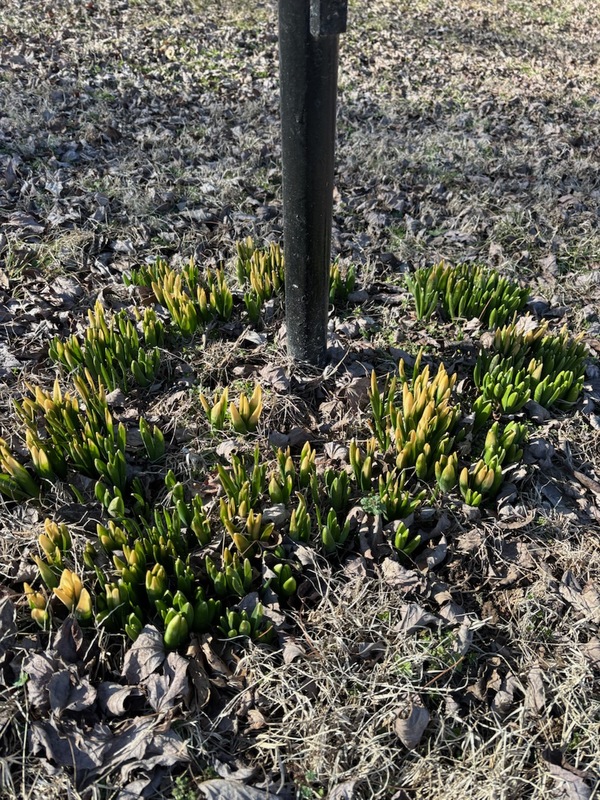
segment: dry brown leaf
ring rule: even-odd
[[[48,682],[48,698],[51,711],[60,714],[65,711],[81,712],[89,708],[96,702],[96,691],[91,685],[87,678],[80,677],[74,669],[62,669],[53,673]]]
[[[292,636],[286,635],[283,646],[282,657],[284,664],[288,665],[298,658],[301,658],[306,655],[306,652],[302,645]]]
[[[479,529],[472,529],[458,536],[456,544],[458,551],[464,553],[473,553],[480,550],[484,542],[484,535]]]
[[[240,800],[268,800],[268,798],[273,798],[273,794],[256,789],[239,782],[227,779],[214,779],[197,784],[197,787],[203,797],[207,800]]]
[[[201,650],[197,643],[193,642],[188,648],[186,655],[188,659],[188,674],[191,679],[194,692],[194,700],[197,708],[202,708],[209,702],[211,695],[211,683],[203,664]]]
[[[419,744],[430,719],[430,714],[424,707],[411,703],[410,714],[405,718],[398,717],[394,723],[394,731],[404,746],[410,750],[415,749]]]
[[[266,727],[267,723],[265,718],[263,714],[257,709],[250,709],[247,714],[248,726],[248,730],[253,731],[261,730]]]
[[[53,648],[65,663],[75,663],[79,660],[83,641],[83,634],[77,620],[73,617],[67,617],[53,638]]]
[[[369,392],[371,380],[369,376],[361,376],[353,379],[343,390],[344,397],[348,406],[353,409],[365,409],[369,400]]]
[[[600,637],[594,636],[582,647],[583,651],[588,659],[597,666],[600,666]]]
[[[136,685],[142,683],[145,679],[159,668],[165,659],[166,655],[162,634],[153,626],[147,624],[125,656],[122,673],[130,685]]]
[[[231,677],[233,673],[227,666],[223,660],[219,657],[211,646],[212,638],[210,635],[206,634],[201,638],[201,648],[207,663],[211,670],[219,676],[227,679]]]
[[[188,660],[176,653],[170,653],[162,666],[163,675],[150,674],[143,683],[146,690],[149,703],[156,712],[163,713],[172,709],[177,703],[185,701],[189,698],[190,687],[187,675]]]
[[[564,759],[563,753],[560,751],[546,750],[542,755],[550,773],[558,784],[557,788],[559,793],[556,792],[552,795],[562,800],[591,800],[592,796],[592,789],[586,782],[587,774],[583,771],[568,764]]]
[[[438,617],[426,611],[419,605],[415,603],[412,603],[402,606],[402,619],[394,629],[404,631],[407,635],[415,631],[432,625],[437,626],[439,622]]]
[[[383,581],[389,586],[399,589],[407,594],[416,590],[422,590],[425,586],[425,580],[423,576],[415,570],[405,568],[396,561],[386,557],[381,564],[381,572]]]
[[[133,774],[139,772],[148,773],[156,767],[165,767],[188,760],[187,747],[177,733],[158,724],[154,716],[138,717],[120,723],[113,734],[109,729],[110,737],[105,751],[102,765],[91,774],[90,778],[96,780],[101,776],[119,771],[121,778],[124,782],[130,781]]]
[[[356,795],[356,790],[360,782],[358,779],[352,779],[336,785],[331,791],[328,796],[328,800],[352,800]]]
[[[452,625],[458,625],[464,622],[466,617],[466,613],[463,607],[458,604],[454,601],[451,600],[439,609],[439,616],[446,620]]]
[[[470,649],[473,639],[473,633],[470,621],[464,620],[456,632],[456,638],[454,643],[453,650],[460,656],[464,656]]]
[[[0,601],[0,655],[10,648],[15,640],[15,635],[17,631],[16,621],[16,610],[14,605],[10,598],[6,597]]]
[[[538,666],[531,669],[527,677],[527,684],[525,692],[525,708],[537,715],[542,715],[546,710],[546,700],[545,689],[543,679],[543,670]]]
[[[528,526],[536,517],[536,511],[531,510],[522,518],[510,521],[498,520],[497,525],[504,530],[519,530]]]
[[[88,773],[103,765],[112,735],[109,726],[100,723],[89,729],[80,728],[74,720],[65,720],[60,722],[54,719],[49,720],[33,722],[31,729],[31,749],[33,754],[43,754],[45,758],[57,765],[74,769],[78,786],[83,784]]]
[[[50,706],[50,702],[48,692],[48,685],[51,678],[59,667],[59,662],[54,653],[52,651],[45,653],[34,653],[23,666],[23,671],[28,675],[27,690],[28,699],[31,706],[41,711],[48,710]]]
[[[519,689],[520,685],[516,677],[510,672],[501,682],[497,692],[493,698],[490,705],[492,710],[501,717],[506,716],[511,709],[515,702],[514,695],[515,690]]]
[[[126,686],[108,681],[103,681],[97,688],[97,697],[100,709],[104,714],[108,714],[114,716],[123,716],[128,710],[126,706],[127,700],[131,697],[138,697],[142,695],[142,691],[138,687],[132,686]]]
[[[560,595],[578,610],[587,619],[595,624],[600,623],[600,593],[594,584],[590,583],[586,584],[583,590],[571,570],[567,570],[563,576],[559,588]]]
[[[433,569],[444,561],[446,557],[448,549],[445,537],[443,536],[440,542],[433,547],[428,547],[420,553],[416,560],[418,568],[422,571],[428,571]]]
[[[262,380],[263,385],[270,385],[277,393],[288,393],[290,386],[290,380],[283,367],[267,364],[259,371],[259,375]]]
[[[342,443],[336,442],[325,442],[324,451],[326,455],[330,460],[343,462],[347,461],[348,455],[348,447]]]

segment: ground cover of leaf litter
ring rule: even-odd
[[[209,498],[219,490],[211,475],[232,453],[290,445],[294,456],[310,438],[321,465],[346,463],[349,439],[367,435],[369,375],[394,370],[423,348],[426,359],[467,377],[485,330],[475,322],[417,321],[403,274],[438,261],[480,261],[529,286],[534,317],[585,335],[589,358],[583,395],[573,410],[534,421],[522,463],[508,474],[498,501],[479,510],[469,509],[455,496],[434,499],[416,515],[424,543],[408,561],[396,558],[382,538],[379,517],[356,507],[361,536],[338,564],[308,553],[310,584],[287,610],[278,645],[227,645],[216,636],[199,637],[167,658],[160,637],[123,663],[128,640],[56,618],[49,634],[31,622],[22,584],[37,577],[33,559],[46,516],[68,522],[76,564],[103,511],[94,500],[80,504],[61,484],[47,489],[40,502],[3,503],[0,513],[0,796],[10,798],[206,797],[453,798],[594,798],[600,775],[600,583],[600,229],[599,2],[426,0],[350,3],[349,31],[342,37],[333,244],[340,266],[357,265],[358,286],[347,302],[331,306],[331,360],[325,372],[297,368],[285,356],[280,302],[270,302],[259,327],[248,325],[238,296],[232,320],[164,351],[161,377],[148,389],[113,398],[112,414],[132,430],[141,414],[166,432],[168,465]],[[282,241],[276,16],[274,4],[172,0],[74,3],[5,0],[0,9],[0,307],[1,435],[21,457],[25,452],[11,402],[26,395],[26,382],[51,388],[58,369],[47,357],[50,339],[80,331],[97,298],[112,312],[140,303],[139,293],[124,287],[122,275],[159,255],[176,265],[194,256],[199,265],[232,264],[237,240]],[[199,391],[229,385],[232,399],[257,380],[263,386],[265,407],[256,435],[242,439],[210,431],[199,403]],[[149,487],[162,467],[143,477]]]

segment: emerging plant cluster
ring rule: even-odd
[[[102,520],[79,558],[67,526],[47,518],[35,559],[40,579],[24,586],[33,620],[45,630],[66,610],[82,622],[136,638],[148,623],[160,626],[169,649],[185,645],[191,633],[211,632],[225,638],[270,642],[276,634],[262,601],[276,597],[283,607],[296,604],[307,563],[301,552],[311,546],[335,564],[354,546],[357,532],[355,505],[381,517],[390,550],[406,560],[422,542],[412,523],[415,510],[445,494],[476,507],[495,499],[507,468],[521,459],[528,424],[512,417],[530,400],[564,409],[575,402],[582,388],[585,354],[582,342],[570,340],[566,330],[552,336],[545,323],[530,329],[506,318],[522,308],[528,293],[506,280],[479,267],[439,265],[410,279],[419,317],[432,314],[439,304],[449,316],[476,314],[494,329],[489,347],[482,347],[474,367],[472,397],[457,402],[455,374],[449,375],[442,363],[434,373],[420,352],[410,376],[402,360],[397,374],[371,377],[369,431],[349,442],[346,463],[325,464],[308,441],[297,455],[288,448],[265,457],[257,444],[251,456],[232,455],[228,464],[217,464],[215,477],[220,487],[217,500],[208,500],[190,490],[163,463],[168,449],[162,431],[141,417],[137,426],[144,453],[128,451],[126,426],[112,418],[106,390],[146,390],[160,375],[162,346],[232,316],[238,297],[250,322],[259,322],[265,303],[282,292],[283,260],[277,245],[260,251],[248,240],[238,245],[236,270],[239,287],[231,291],[224,269],[200,271],[193,261],[176,271],[162,261],[134,270],[126,283],[150,288],[157,307],[113,314],[109,320],[100,304],[91,312],[84,336],[53,340],[49,355],[62,372],[50,394],[34,385],[14,408],[23,427],[28,459],[21,463],[0,439],[0,492],[12,501],[37,500],[56,483],[69,488],[77,502],[89,502],[75,476],[79,474],[91,479]],[[257,384],[252,393],[230,402],[228,386],[200,399],[210,432],[219,432],[227,425],[239,437],[255,437],[263,409],[263,390]],[[163,486],[161,503],[154,501],[138,475],[152,464]],[[345,298],[354,286],[354,273],[341,274],[337,266],[332,272],[332,291]],[[250,607],[240,602],[255,591],[259,600]],[[70,381],[74,390],[61,390],[61,381]]]

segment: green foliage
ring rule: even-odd
[[[172,324],[183,337],[192,337],[199,328],[207,325],[213,320],[229,321],[233,311],[233,296],[227,282],[223,269],[211,270],[207,267],[201,275],[193,259],[192,259],[178,271],[170,267],[164,260],[159,259],[152,265],[146,265],[132,271],[129,277],[125,279],[126,285],[136,285],[151,288],[157,302],[164,306],[169,313]]]
[[[19,502],[38,497],[40,493],[40,487],[27,469],[14,458],[5,440],[0,438],[0,494],[9,499]],[[34,465],[39,476],[46,477],[52,472],[48,459],[44,451],[36,448],[35,453]]]
[[[323,548],[327,554],[334,554],[345,545],[350,533],[350,521],[346,520],[343,525],[340,525],[335,511],[332,507],[328,513],[325,524],[321,527],[321,541]]]
[[[141,338],[133,323],[124,312],[119,312],[107,323],[102,304],[97,300],[94,310],[88,310],[88,325],[82,341],[75,334],[65,341],[57,337],[50,343],[49,354],[53,361],[61,364],[70,371],[86,372],[97,383],[102,383],[109,392],[118,387],[126,392],[134,383],[145,389],[153,383],[160,367],[160,347],[163,343],[165,330],[152,309],[146,309],[140,321],[142,332]]]
[[[379,476],[379,497],[381,513],[386,521],[401,519],[407,517],[417,509],[425,499],[427,494],[425,489],[414,495],[403,489],[407,478],[407,472],[393,469]]]
[[[264,615],[264,610],[261,603],[257,603],[250,615],[247,611],[228,610],[220,619],[219,624],[219,628],[223,635],[228,639],[232,639],[240,637],[251,639],[258,643],[268,643],[273,640],[275,633],[272,624]]]
[[[440,365],[435,376],[431,379],[428,365],[421,372],[419,360],[415,365],[411,382],[406,378],[404,364],[401,360],[400,365],[400,376],[402,384],[401,405],[395,401],[389,405],[388,415],[393,444],[396,452],[396,465],[400,470],[414,467],[417,477],[423,480],[430,478],[434,472],[434,465],[442,455],[448,455],[454,443],[456,427],[460,416],[460,406],[451,404],[450,399],[457,375],[448,376],[443,364]]]
[[[154,463],[162,460],[165,454],[165,442],[164,437],[160,429],[155,424],[151,428],[144,418],[140,416],[139,423],[139,430],[148,460]]]
[[[259,384],[256,384],[252,395],[249,399],[243,392],[240,396],[237,405],[232,401],[229,406],[229,413],[233,429],[239,434],[247,434],[256,431],[259,419],[263,409],[262,396],[262,390]]]
[[[566,327],[557,335],[547,334],[547,322],[529,331],[514,323],[496,331],[489,349],[481,348],[473,373],[474,384],[480,389],[483,401],[506,413],[513,413],[519,410],[531,399],[547,408],[554,406],[563,409],[570,407],[580,395],[583,385],[585,367],[586,349],[580,337],[574,340],[570,338]]]
[[[92,478],[104,478],[122,491],[126,487],[127,473],[125,456],[126,442],[126,429],[122,423],[115,425],[106,401],[106,393],[101,383],[98,387],[92,376],[86,371],[85,377],[77,375],[72,378],[82,403],[73,395],[62,392],[57,379],[51,395],[38,387],[28,387],[33,397],[26,397],[20,404],[15,402],[16,412],[26,427],[26,440],[35,468],[39,470],[41,477],[56,477],[64,479],[68,466]]]
[[[481,265],[463,264],[452,266],[440,263],[430,268],[419,269],[412,275],[407,275],[406,282],[415,300],[417,319],[429,319],[439,305],[447,318],[452,319],[462,318],[467,319],[478,317],[486,325],[492,328],[505,323],[517,312],[523,309],[529,296],[528,290],[520,288],[517,284],[501,276],[496,271],[487,269]]]
[[[227,414],[228,406],[228,389],[226,386],[220,394],[217,390],[213,395],[212,403],[207,399],[205,395],[201,393],[199,398],[203,409],[212,428],[216,430],[223,430]]]
[[[342,304],[347,302],[348,295],[354,291],[356,284],[356,269],[354,265],[350,265],[344,274],[337,262],[332,264],[330,268],[329,285],[329,300],[332,304],[337,302]]]
[[[394,533],[392,539],[393,546],[402,556],[409,556],[418,548],[421,543],[421,539],[420,535],[413,536],[408,528],[401,520],[395,527]]]
[[[297,493],[298,502],[298,506],[292,510],[291,515],[289,529],[289,535],[291,539],[295,541],[308,542],[310,539],[312,525],[310,515],[307,506],[307,502],[303,494]]]
[[[451,491],[455,487],[457,482],[458,458],[458,453],[454,452],[449,455],[441,455],[438,461],[435,461],[434,470],[436,481],[441,491],[446,493]]]
[[[526,440],[528,431],[525,424],[512,421],[501,428],[499,421],[492,424],[486,436],[482,458],[489,467],[494,461],[501,465],[519,462],[523,454],[523,450],[521,446]]]
[[[519,412],[531,398],[531,385],[532,375],[525,369],[516,367],[514,362],[509,358],[503,358],[497,353],[485,366],[482,359],[478,359],[474,373],[474,381],[485,401],[491,403],[493,407],[507,414]]]
[[[274,297],[282,293],[284,282],[285,267],[283,254],[280,245],[273,243],[263,249],[257,248],[252,238],[248,238],[237,244],[237,250],[236,271],[239,284],[244,291],[244,303],[250,320],[254,325],[259,321],[264,303]]]
[[[466,504],[476,507],[481,505],[484,501],[495,497],[503,481],[501,466],[496,455],[487,464],[482,458],[470,468],[464,467],[460,474],[459,481],[460,492]]]

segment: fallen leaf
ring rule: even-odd
[[[52,651],[44,653],[35,653],[23,666],[23,671],[28,675],[27,688],[27,693],[30,705],[35,708],[41,711],[48,710],[50,706],[48,691],[48,685],[50,680],[58,668],[59,663],[54,653]]]
[[[59,713],[66,711],[81,712],[93,705],[96,699],[96,691],[86,677],[80,677],[74,669],[62,669],[53,673],[48,682],[48,698],[51,711]]]
[[[598,497],[600,497],[600,483],[581,472],[576,470],[572,470],[573,474],[576,479],[584,486],[594,493]]]
[[[459,535],[456,542],[457,550],[462,553],[473,553],[479,550],[483,546],[484,540],[484,535],[479,529],[472,529]]]
[[[296,426],[291,429],[287,435],[289,446],[293,449],[300,449],[306,442],[314,441],[314,434],[308,427]]]
[[[442,537],[442,539],[435,547],[428,547],[420,553],[416,560],[418,568],[422,571],[426,571],[431,570],[443,562],[446,557],[448,549],[445,537]]]
[[[365,579],[367,576],[366,562],[362,555],[357,554],[355,555],[350,555],[344,559],[342,567],[342,572],[345,577],[349,579]]]
[[[556,276],[558,273],[558,269],[556,257],[555,253],[550,253],[543,257],[538,260],[538,264],[542,271],[552,276]]]
[[[34,755],[41,752],[56,765],[75,769],[76,786],[79,790],[109,775],[118,774],[123,782],[128,782],[134,772],[149,773],[157,767],[166,767],[188,760],[186,745],[174,731],[160,729],[153,717],[135,718],[122,723],[114,732],[107,724],[101,723],[85,729],[75,720],[57,720],[53,718],[47,721],[34,722],[31,729],[31,748]]]
[[[294,637],[287,635],[286,634],[282,652],[282,657],[284,664],[288,665],[298,658],[301,658],[306,655],[305,649],[302,647]]]
[[[33,233],[38,234],[44,233],[45,225],[41,223],[31,215],[24,212],[18,211],[11,214],[8,219],[7,224],[15,227],[24,228]]]
[[[238,451],[239,447],[237,440],[233,439],[226,439],[218,444],[216,450],[217,455],[218,455],[230,462],[231,460],[231,456]]]
[[[211,646],[212,637],[207,634],[202,637],[201,644],[201,648],[207,663],[211,670],[219,676],[227,679],[232,676],[232,672],[227,666],[223,660],[219,657]]]
[[[464,621],[459,627],[457,631],[453,649],[458,655],[463,656],[469,651],[473,640],[473,632],[471,629],[471,623],[468,621]]]
[[[506,716],[514,704],[514,694],[515,690],[521,688],[517,679],[511,672],[501,682],[498,690],[492,700],[490,705],[492,710],[501,717]]]
[[[541,405],[533,400],[529,400],[524,407],[531,419],[536,423],[541,424],[551,418],[552,416],[551,412]]]
[[[587,773],[565,762],[563,753],[559,750],[546,749],[542,754],[543,759],[547,765],[549,772],[557,782],[560,794],[554,793],[554,797],[561,798],[561,800],[591,800],[592,794],[592,788],[584,781],[588,777]],[[592,776],[588,776],[592,779],[596,783]]]
[[[164,730],[154,717],[137,717],[121,724],[111,741],[105,755],[103,768],[96,771],[92,777],[96,780],[101,775],[110,774],[118,764],[122,780],[129,781],[132,775],[140,771],[147,773],[157,767],[168,767],[188,760],[186,744],[174,730]]]
[[[583,651],[586,656],[591,662],[597,666],[600,666],[600,638],[594,636],[582,647]]]
[[[532,510],[526,514],[526,516],[520,519],[513,519],[509,522],[501,520],[498,520],[498,526],[505,530],[519,530],[526,527],[532,523],[536,516],[536,512]]]
[[[415,749],[419,744],[430,719],[430,714],[424,707],[411,703],[411,707],[410,712],[407,718],[396,718],[394,725],[394,731],[404,746],[410,750]]]
[[[408,634],[431,625],[437,626],[440,618],[426,611],[419,605],[415,603],[411,603],[402,606],[402,619],[395,628],[396,630],[403,631]]]
[[[130,697],[138,697],[142,695],[142,691],[138,687],[132,686],[126,686],[108,681],[100,683],[97,689],[97,697],[100,709],[105,714],[109,714],[113,716],[123,716],[128,710],[126,705],[127,701]]]
[[[209,702],[211,694],[211,685],[209,677],[204,668],[201,650],[196,641],[192,641],[186,652],[186,656],[188,659],[188,674],[191,679],[194,692],[194,703],[198,709],[202,708]]]
[[[200,796],[210,800],[267,800],[274,797],[272,792],[268,793],[245,785],[239,782],[226,779],[213,779],[196,785],[201,794]]]
[[[260,370],[259,375],[262,379],[263,385],[266,384],[271,386],[277,393],[288,393],[290,385],[290,380],[283,367],[268,364]]]
[[[328,800],[352,800],[356,796],[355,791],[360,782],[357,778],[352,780],[349,780],[335,786],[328,795]]]
[[[103,764],[105,756],[112,735],[109,727],[103,723],[95,725],[92,729],[81,729],[74,720],[57,721],[53,718],[47,721],[37,721],[32,723],[30,747],[33,754],[43,753],[47,759],[59,766],[71,768],[75,770],[77,786],[81,786],[85,779],[87,773]]]
[[[366,376],[362,376],[353,379],[343,390],[343,395],[349,407],[353,409],[359,409],[366,408],[369,401],[369,392],[371,381],[370,377]]]
[[[157,797],[159,788],[164,779],[164,775],[162,775],[160,771],[156,771],[156,773],[139,778],[120,788],[117,800],[138,800],[141,798],[153,798]]]
[[[330,460],[344,462],[347,460],[348,454],[348,447],[342,443],[336,442],[325,442],[324,451],[326,455]]]
[[[253,731],[261,730],[266,727],[267,723],[265,718],[263,714],[257,709],[250,709],[247,715],[248,723],[248,730]]]
[[[451,624],[459,625],[465,621],[466,613],[462,606],[451,600],[439,609],[439,615],[445,619]]]
[[[12,351],[4,343],[0,343],[0,377],[5,377],[11,375],[13,369],[18,369],[22,366],[21,362],[17,359]]]
[[[423,576],[415,570],[405,568],[396,561],[389,558],[385,558],[381,565],[381,572],[383,581],[389,586],[399,589],[406,594],[416,590],[420,590],[424,588],[425,582]]]
[[[0,655],[11,647],[14,641],[17,630],[16,621],[16,609],[11,599],[5,596],[0,603]]]
[[[377,642],[360,642],[351,649],[352,656],[356,659],[367,660],[371,660],[378,659],[385,654],[387,647],[386,643],[382,640]]]
[[[578,610],[587,619],[596,624],[600,623],[600,594],[595,585],[588,583],[583,590],[571,570],[567,570],[563,576],[559,588],[560,595]]]
[[[166,656],[162,634],[153,626],[147,624],[125,656],[122,673],[130,685],[136,685],[141,683],[161,666]]]
[[[83,643],[83,635],[79,624],[74,617],[67,617],[58,630],[53,639],[53,648],[64,662],[69,663],[76,663],[80,658],[79,653]]]
[[[190,687],[187,675],[188,663],[187,659],[176,653],[170,653],[163,665],[163,675],[153,674],[147,677],[143,684],[146,689],[149,703],[155,711],[163,713],[171,709],[178,703],[186,700],[189,696]]]
[[[546,709],[546,701],[545,690],[542,676],[543,672],[539,666],[531,668],[527,677],[527,684],[525,692],[525,699],[524,704],[526,709],[538,715],[542,715]]]

